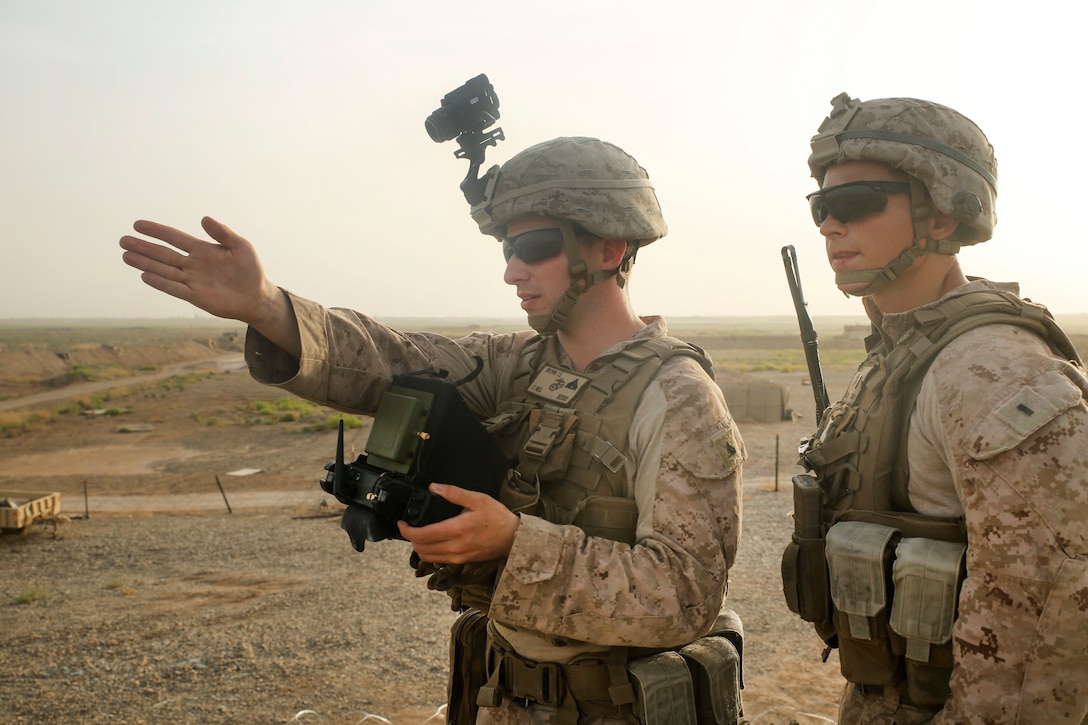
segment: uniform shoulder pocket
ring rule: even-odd
[[[995,407],[993,411],[980,421],[968,437],[970,454],[976,460],[988,460],[1017,446],[1063,412],[1077,404],[1082,399],[1082,390],[1061,372],[1052,370],[1043,373],[1027,383]]]
[[[734,472],[742,463],[746,455],[742,441],[735,426],[726,424],[721,428],[711,434],[691,440],[676,450],[675,457],[684,469],[697,478],[722,478]]]

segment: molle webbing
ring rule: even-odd
[[[916,326],[890,349],[887,341],[881,340],[870,351],[842,403],[829,410],[814,445],[802,456],[805,467],[819,473],[831,508],[841,512],[851,508],[869,511],[912,511],[907,495],[906,441],[910,416],[926,371],[943,348],[962,334],[984,325],[1003,324],[1026,328],[1043,338],[1057,355],[1080,362],[1075,348],[1045,308],[1002,291],[982,290],[953,297],[935,306],[914,310]]]
[[[535,395],[528,390],[536,374],[546,366],[561,368],[558,340],[552,336],[537,338],[526,347],[512,387],[518,392],[496,417],[508,422],[496,437],[507,452],[518,459],[516,473],[526,482],[540,481],[541,495],[555,505],[558,523],[569,523],[580,502],[591,496],[630,498],[623,466],[628,459],[627,440],[633,414],[645,390],[653,381],[662,365],[677,354],[693,357],[713,376],[711,363],[698,347],[670,337],[651,337],[638,340],[604,359],[594,371],[577,374],[588,380],[571,403],[565,408]]]
[[[967,537],[964,517],[926,516],[915,511],[909,502],[907,449],[910,418],[926,373],[943,348],[963,334],[985,325],[1013,325],[1037,334],[1056,354],[1079,364],[1079,355],[1045,308],[1006,292],[986,289],[968,292],[913,311],[910,329],[898,340],[888,340],[884,333],[866,339],[867,355],[840,401],[827,410],[815,435],[802,451],[801,464],[816,474],[821,500],[822,538],[795,537],[783,556],[783,581],[790,608],[812,623],[825,642],[839,648],[840,668],[846,679],[857,684],[890,687],[914,704],[935,708],[946,700],[953,659],[950,636]],[[851,536],[854,532],[893,531],[896,545],[862,546]],[[872,594],[891,577],[890,602]]]
[[[902,510],[912,510],[907,493],[907,484],[909,475],[906,458],[909,418],[926,372],[942,348],[953,340],[969,331],[988,324],[1005,324],[1024,328],[1036,334],[1048,344],[1052,352],[1067,360],[1081,362],[1077,351],[1064,331],[1059,327],[1045,307],[1023,300],[1009,292],[991,291],[979,291],[951,299],[933,309],[918,310],[915,315],[920,327],[936,326],[936,330],[911,341],[910,352],[915,358],[905,378],[900,395],[906,404],[902,411],[899,443],[895,448],[898,453],[893,481],[892,498],[894,506]]]

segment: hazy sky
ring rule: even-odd
[[[198,232],[201,215],[213,215],[256,243],[271,279],[298,294],[380,316],[521,317],[513,291],[500,281],[504,266],[497,242],[478,233],[458,186],[469,164],[453,156],[456,143],[432,143],[422,124],[445,93],[481,72],[488,74],[500,99],[505,141],[488,151],[487,165],[500,163],[528,145],[562,135],[594,135],[622,146],[648,168],[671,233],[640,254],[631,287],[640,314],[691,315],[792,314],[779,251],[783,243],[797,246],[809,308],[817,315],[857,314],[861,307],[836,291],[803,196],[816,188],[805,163],[810,139],[839,91],[857,97],[914,96],[948,104],[979,123],[995,146],[1000,166],[999,222],[994,240],[960,254],[966,273],[1022,282],[1022,293],[1060,313],[1088,310],[1088,244],[1082,231],[1082,180],[1088,161],[1083,126],[1086,44],[1071,2],[995,3],[989,0],[780,2],[604,0],[457,3],[426,0],[188,0],[0,0],[0,317],[176,317],[196,310],[144,286],[121,260],[117,239],[142,217]]]

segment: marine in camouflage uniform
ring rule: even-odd
[[[605,364],[657,340],[686,350],[667,359],[633,402],[625,441],[615,442],[623,457],[620,494],[638,504],[633,544],[586,534],[581,528],[527,512],[518,516],[485,495],[446,486],[431,489],[466,508],[460,516],[418,529],[401,522],[400,532],[411,541],[433,586],[462,594],[467,573],[475,563],[483,566],[483,596],[474,591],[471,603],[488,610],[490,634],[533,663],[561,663],[626,647],[667,649],[697,640],[711,629],[722,607],[739,537],[743,442],[700,352],[667,337],[663,319],[635,317],[624,286],[636,251],[667,233],[654,191],[644,170],[623,150],[595,139],[563,138],[533,146],[491,172],[496,183],[473,213],[483,232],[502,239],[508,262],[505,280],[517,288],[533,330],[511,334],[475,333],[455,340],[426,332],[397,332],[353,311],[326,308],[268,284],[247,241],[208,218],[203,227],[220,244],[209,244],[162,225],[138,221],[136,231],[168,242],[186,255],[135,237],[124,237],[125,262],[144,271],[147,283],[217,314],[248,321],[246,358],[255,379],[343,411],[372,414],[395,375],[423,370],[447,369],[450,379],[472,378],[458,388],[471,410],[482,419],[497,415],[505,401],[524,394],[523,369],[527,351],[553,342],[554,365],[567,373],[593,377]],[[498,707],[481,708],[478,723],[570,722],[570,712],[507,694]],[[230,256],[244,268],[214,285],[194,281],[193,266],[206,260],[205,277],[215,275]],[[629,713],[587,715],[579,706],[580,722],[627,722]],[[251,300],[227,293],[231,276],[249,280]],[[496,531],[499,547],[479,552],[472,542]]]
[[[842,94],[813,140],[809,166],[822,189],[809,197],[840,290],[862,298],[876,332],[867,345],[871,351],[841,401],[829,408],[801,460],[820,481],[829,561],[835,558],[834,530],[862,522],[886,523],[901,556],[913,526],[942,522],[962,532],[965,548],[958,594],[947,607],[925,604],[938,588],[916,591],[896,577],[880,612],[891,646],[886,685],[848,665],[848,648],[859,642],[849,610],[851,572],[831,570],[829,583],[838,620],[816,624],[826,641],[839,645],[846,685],[839,713],[840,723],[1088,723],[1088,404],[1088,379],[1076,353],[1043,307],[1020,299],[1014,286],[963,277],[955,256],[959,246],[989,240],[995,223],[996,167],[992,148],[976,125],[948,107],[915,99],[893,98],[860,102]],[[911,682],[927,652],[946,645],[952,659],[941,677]],[[917,612],[943,611],[948,625],[943,636],[940,622],[896,617],[897,606]],[[912,654],[910,636],[924,646]],[[913,593],[919,602],[902,604]]]

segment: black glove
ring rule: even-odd
[[[502,560],[456,564],[438,565],[423,561],[414,550],[410,557],[410,564],[414,570],[417,578],[428,577],[427,585],[429,589],[447,593],[451,599],[451,610],[460,612],[469,607],[485,612],[489,609],[494,586],[503,565]]]
[[[417,552],[413,550],[410,556],[410,567],[415,570],[415,576],[419,578],[432,575],[439,570],[439,566],[428,562],[422,561]]]

